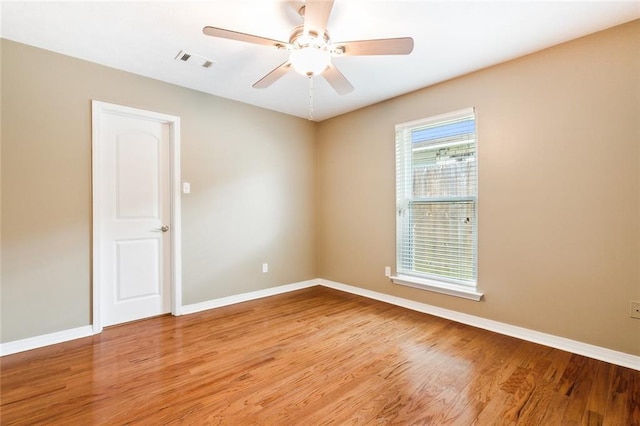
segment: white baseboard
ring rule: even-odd
[[[0,356],[3,356],[34,349],[67,341],[90,336],[94,334],[92,326],[83,326],[81,327],[75,328],[52,333],[0,344]]]
[[[182,314],[190,314],[216,308],[266,297],[289,292],[301,289],[319,285],[321,281],[318,279],[311,280],[284,285],[246,293],[220,298],[198,303],[182,306]]]
[[[640,357],[625,353],[577,341],[516,326],[422,303],[328,280],[320,279],[320,285],[399,306],[416,311],[429,314],[479,328],[562,350],[618,365],[640,371]]]
[[[458,322],[528,341],[596,359],[640,371],[640,356],[633,355],[581,342],[475,316],[365,289],[324,279],[315,279],[221,298],[199,303],[182,306],[182,314],[189,314],[229,305],[289,292],[318,285],[350,293]],[[88,336],[95,334],[91,325],[0,344],[0,356],[12,354]]]
[[[97,334],[103,330],[96,330],[93,326],[89,325],[81,327],[62,331],[4,343],[0,343],[0,356],[3,356],[47,346]],[[320,284],[319,278],[306,281],[294,283],[252,292],[241,294],[189,305],[182,306],[181,314],[188,314],[219,307],[293,291],[309,287],[315,286]]]

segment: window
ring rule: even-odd
[[[398,276],[393,278],[395,282],[478,300],[483,295],[476,292],[477,260],[477,171],[475,112],[471,108],[396,126],[397,270]]]

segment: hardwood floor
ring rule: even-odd
[[[499,425],[504,424],[541,425],[640,425],[640,372],[527,342],[322,287],[308,289],[181,317],[164,316],[106,329],[99,335],[1,358],[1,425],[93,425],[225,424],[306,425],[337,424]]]

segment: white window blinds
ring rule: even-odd
[[[396,126],[397,270],[401,274],[475,287],[476,283],[477,243],[477,169],[475,116],[473,108],[462,110]]]

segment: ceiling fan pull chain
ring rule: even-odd
[[[309,121],[313,121],[313,76],[309,75],[311,76],[308,76],[309,82]]]

